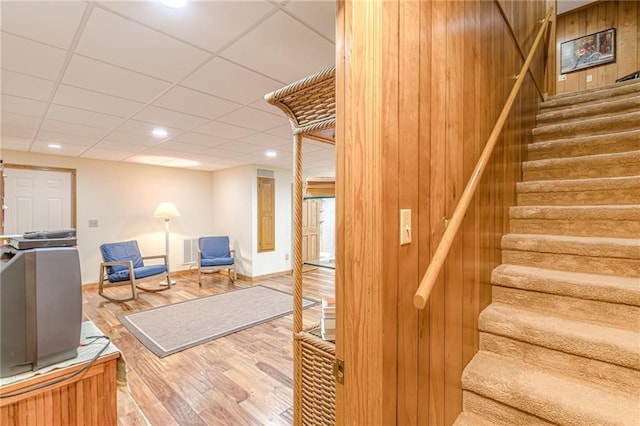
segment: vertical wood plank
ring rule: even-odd
[[[446,146],[445,151],[446,164],[445,177],[445,209],[447,217],[451,216],[457,205],[465,184],[463,180],[463,150],[464,102],[458,102],[457,99],[463,99],[464,72],[464,51],[463,46],[464,22],[463,18],[464,2],[447,2],[447,38],[446,42],[447,58],[446,64],[447,112],[445,135]],[[451,248],[445,267],[446,284],[445,289],[445,409],[444,420],[445,424],[453,424],[462,407],[461,376],[462,372],[463,320],[463,310],[462,237],[459,232]]]
[[[639,69],[637,52],[638,52],[638,1],[622,1],[618,3],[618,28],[617,32],[618,36],[617,45],[617,49],[620,54],[616,57],[617,67],[617,73],[615,77],[618,78],[629,74]]]
[[[398,198],[395,211],[391,210],[387,213],[398,218],[400,209],[411,209],[413,226],[412,235],[414,239],[410,244],[399,246],[398,236],[399,222],[388,230],[393,237],[387,241],[399,248],[398,267],[398,310],[399,328],[398,355],[403,359],[398,364],[398,424],[408,424],[415,423],[418,409],[418,384],[417,380],[418,362],[418,312],[413,306],[413,299],[419,279],[418,272],[418,260],[419,242],[417,237],[421,232],[418,221],[419,214],[417,177],[419,173],[420,74],[420,2],[400,2],[399,27],[403,31],[394,30],[399,36],[399,68],[398,77],[395,81],[399,91],[398,134],[393,145],[398,148],[397,159],[398,180],[396,189]],[[385,196],[387,206],[393,204],[393,193]],[[393,177],[389,175],[387,187],[393,190]],[[384,157],[393,162],[395,156],[385,154]],[[393,111],[392,104],[388,108]]]
[[[425,273],[431,258],[430,230],[431,168],[430,158],[431,154],[431,134],[430,130],[431,116],[430,100],[431,96],[431,81],[429,77],[432,73],[431,68],[432,46],[431,18],[432,3],[424,0],[420,5],[420,67],[419,98],[420,102],[419,117],[419,132],[420,142],[419,146],[418,195],[418,221],[419,273],[420,277]],[[431,336],[430,332],[431,314],[430,303],[419,314],[419,328],[418,393],[418,402],[417,423],[423,425],[428,424],[431,410],[430,385],[431,380],[430,371],[431,357],[430,348]]]
[[[441,167],[446,163],[446,107],[447,103],[446,94],[446,65],[448,54],[446,48],[433,49],[431,52],[431,131],[431,153],[430,160],[431,166],[430,193],[430,228],[431,258],[442,236],[443,228],[443,218],[446,214],[445,207],[445,167]],[[445,373],[444,369],[445,355],[445,311],[444,274],[441,274],[433,289],[430,301],[430,356],[429,425],[439,425],[444,424],[445,407]],[[432,5],[432,46],[446,46],[446,2],[435,1]]]

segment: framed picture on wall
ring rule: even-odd
[[[584,36],[561,43],[561,74],[569,73],[575,71],[605,64],[615,62],[616,52],[615,40],[616,31],[614,27],[606,30]]]

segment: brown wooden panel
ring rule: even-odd
[[[557,17],[556,51],[559,52],[561,43],[581,36],[616,27],[616,62],[566,74],[568,80],[557,83],[557,93],[562,93],[589,88],[595,88],[614,83],[616,79],[629,74],[640,69],[640,38],[639,34],[640,8],[637,1],[602,1],[574,12],[570,12]],[[558,53],[556,68],[558,74],[560,67],[560,57]],[[593,80],[590,84],[586,82],[587,75],[591,76]]]
[[[339,3],[339,37],[337,75],[337,219],[339,236],[336,273],[339,313],[344,320],[342,338],[338,337],[337,354],[345,358],[347,386],[337,387],[338,424],[422,424],[443,425],[453,423],[462,407],[461,373],[478,348],[477,319],[480,311],[491,301],[490,274],[500,261],[500,240],[507,227],[507,210],[515,201],[515,183],[520,179],[521,167],[540,98],[531,76],[526,80],[506,126],[498,148],[469,211],[425,311],[416,312],[410,299],[444,231],[443,217],[451,215],[510,90],[523,59],[496,2],[473,0],[462,2],[389,0]],[[545,11],[546,2],[501,1],[520,44],[529,46]],[[412,208],[413,242],[405,246],[399,246],[399,208]],[[536,63],[532,74],[542,82],[543,63]]]
[[[275,179],[271,178],[257,177],[257,194],[258,234],[258,252],[271,251],[275,250]]]

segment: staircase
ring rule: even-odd
[[[517,187],[517,206],[510,209],[510,232],[502,240],[502,263],[492,274],[492,303],[479,315],[480,350],[463,371],[463,410],[455,425],[640,425],[640,81],[636,80],[578,93],[553,96],[542,104],[527,161],[523,166],[523,180]]]

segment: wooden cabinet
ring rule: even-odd
[[[335,425],[335,380],[333,375],[335,360],[335,344],[320,339],[317,327],[307,330],[302,329],[302,267],[304,259],[312,257],[319,258],[319,251],[318,233],[312,230],[313,226],[318,223],[319,213],[317,202],[308,203],[303,200],[303,177],[302,173],[303,157],[303,138],[334,144],[335,110],[335,67],[326,70],[264,96],[268,102],[280,108],[289,118],[293,131],[294,168],[293,191],[293,259],[294,313],[293,317],[294,345],[294,416],[295,424],[321,425]]]

